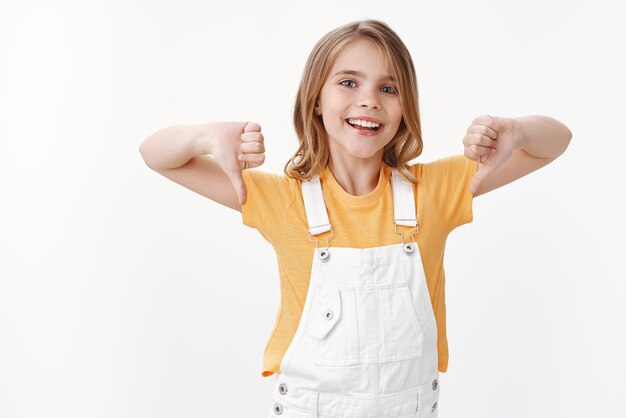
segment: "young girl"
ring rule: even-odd
[[[472,221],[472,199],[519,178],[551,162],[566,149],[572,133],[552,117],[532,116],[520,118],[476,117],[463,140],[465,153],[426,163],[408,164],[422,153],[422,140],[416,76],[410,53],[394,31],[376,19],[346,24],[326,34],[313,49],[306,64],[294,107],[294,121],[300,145],[281,175],[251,169],[264,163],[264,139],[259,125],[251,122],[216,122],[200,125],[167,127],[144,141],[139,149],[148,167],[192,190],[242,213],[243,224],[257,229],[276,250],[280,270],[281,304],[264,356],[262,376],[277,375],[267,417],[319,417],[438,417],[439,373],[447,371],[448,355],[446,329],[443,257],[446,238],[455,227]]]

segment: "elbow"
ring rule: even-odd
[[[147,165],[146,157],[144,151],[144,142],[143,142],[139,145],[138,150],[142,158]]]
[[[565,152],[569,145],[573,136],[572,132],[566,125],[559,121],[559,123],[561,126],[561,131],[559,135],[561,139],[561,152],[556,156],[559,156]]]
[[[566,142],[569,144],[570,141],[573,136],[573,134],[569,128],[564,124],[563,123],[563,127],[565,130]]]
[[[564,124],[565,132],[566,130],[565,135],[563,152],[567,149],[570,143],[573,136],[573,134],[570,129],[566,126]]]
[[[572,138],[574,135],[570,129],[566,127],[567,129],[567,136],[568,134],[567,140],[568,145],[572,139]]]
[[[138,149],[141,156],[144,162],[149,168],[153,169],[152,165],[150,163],[148,158],[147,157],[147,152],[145,144],[146,142],[145,140],[139,145]]]

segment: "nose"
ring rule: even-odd
[[[359,98],[359,107],[363,107],[376,109],[380,109],[380,102],[377,95],[377,92],[373,92],[369,89],[363,89],[361,94]]]

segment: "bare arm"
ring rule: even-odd
[[[246,162],[248,169],[260,165],[264,162],[264,149],[263,138],[258,124],[245,122],[214,122],[209,124],[189,125],[177,125],[164,128],[154,133],[142,142],[139,149],[144,160],[151,169],[185,187],[214,201],[240,212],[247,195],[241,172]]]
[[[208,124],[199,124],[195,125],[179,125],[171,126],[161,129],[150,136],[142,142],[139,148],[141,155],[148,166],[154,170],[179,168],[189,162],[193,157],[211,153],[206,140]]]
[[[561,122],[548,116],[534,115],[516,118],[499,118],[486,115],[475,118],[463,141],[465,145],[465,156],[478,162],[478,170],[470,185],[470,192],[476,197],[498,188],[522,177],[552,162],[566,150],[572,137],[572,132]]]

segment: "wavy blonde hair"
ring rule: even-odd
[[[423,147],[416,75],[412,59],[408,49],[396,33],[382,21],[369,19],[349,23],[333,30],[322,37],[314,47],[307,60],[294,104],[293,119],[300,147],[285,165],[284,172],[289,177],[302,180],[308,180],[319,174],[328,165],[330,154],[327,135],[321,117],[315,114],[314,110],[319,94],[336,59],[343,49],[357,39],[367,39],[373,41],[386,56],[397,82],[402,114],[402,119],[394,138],[384,147],[383,160],[389,167],[396,167],[410,182],[417,183],[417,179],[410,173],[408,162],[420,155]]]

